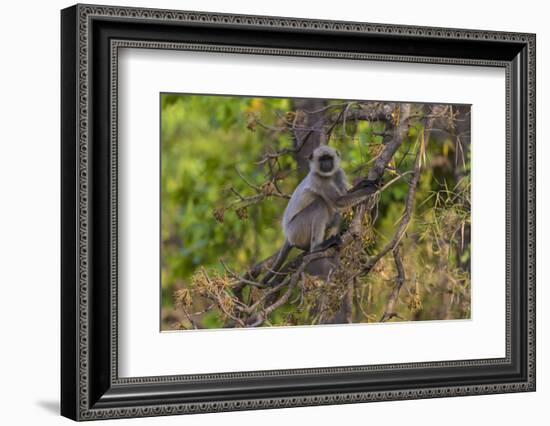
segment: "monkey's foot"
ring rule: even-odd
[[[338,246],[342,245],[342,240],[340,236],[339,235],[335,235],[322,242],[316,249],[315,251],[322,251],[331,247]]]

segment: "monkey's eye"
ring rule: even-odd
[[[308,160],[312,161],[313,159],[313,153],[312,153],[308,156]]]

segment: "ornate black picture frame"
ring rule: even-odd
[[[61,12],[62,86],[62,148],[62,268],[61,301],[62,339],[61,414],[75,420],[84,420],[285,407],[529,391],[535,391],[535,35],[515,33],[251,16],[85,5],[76,5]],[[119,48],[178,49],[221,52],[462,65],[482,65],[506,69],[506,204],[506,354],[505,358],[402,364],[394,364],[177,376],[119,378],[117,362],[117,127],[117,56]]]

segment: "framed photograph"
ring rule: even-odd
[[[535,390],[535,35],[515,33],[85,5],[77,5],[61,11],[62,87],[62,306],[61,413],[69,419],[84,420],[486,394]]]

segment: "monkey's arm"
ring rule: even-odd
[[[381,179],[373,181],[374,180],[365,179],[356,185],[352,188],[344,195],[340,197],[336,201],[336,207],[343,209],[352,207],[362,202],[367,198],[378,190]]]
[[[287,215],[286,222],[289,223],[300,213],[308,207],[319,198],[319,195],[310,189],[306,187],[301,193],[299,197],[290,200],[289,204],[287,207],[288,212],[285,212],[285,215]]]

